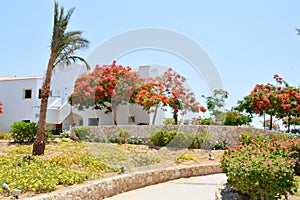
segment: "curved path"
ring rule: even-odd
[[[155,185],[150,186],[135,190],[123,193],[106,199],[107,200],[155,200],[164,200],[168,199],[173,200],[181,200],[185,199],[192,200],[210,200],[214,199],[216,190],[218,185],[221,181],[225,180],[226,178],[225,174],[216,174],[212,175],[201,176],[188,178],[183,178]]]

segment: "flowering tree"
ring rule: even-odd
[[[277,86],[269,83],[265,85],[266,84],[257,84],[251,92],[251,93],[244,98],[244,100],[239,102],[237,109],[241,111],[244,110],[251,114],[255,113],[261,116],[266,114],[270,114],[270,118],[269,129],[271,130],[273,126],[272,121],[272,117],[275,116],[279,118],[288,117],[288,133],[290,130],[290,121],[292,117],[296,117],[300,115],[300,90],[296,88],[288,85],[289,84],[276,74],[275,73],[274,78],[277,83]]]
[[[154,118],[152,123],[154,123],[155,118],[158,106],[164,107],[168,106],[172,108],[173,118],[176,125],[178,122],[178,114],[180,110],[183,116],[189,110],[193,112],[205,112],[206,108],[200,105],[200,103],[196,101],[195,95],[189,89],[184,86],[186,79],[171,68],[169,68],[164,74],[153,79],[146,80],[144,85],[136,90],[135,94],[132,98],[134,102],[143,106],[146,110],[152,112],[151,108],[155,106],[155,113]]]
[[[135,90],[134,94],[131,97],[131,102],[134,103],[141,105],[148,113],[154,112],[154,116],[152,120],[152,124],[154,124],[156,117],[157,111],[159,106],[163,106],[164,107],[168,105],[169,100],[164,91],[164,89],[161,83],[160,79],[156,78],[157,79],[150,78],[146,80],[145,79],[143,85]],[[155,109],[151,108],[155,107]]]
[[[131,96],[133,92],[141,81],[138,74],[132,71],[131,67],[124,67],[121,65],[116,65],[115,60],[112,65],[96,66],[92,72],[83,75],[77,79],[75,83],[75,87],[73,92],[69,98],[69,103],[74,106],[80,110],[91,108],[96,109],[107,109],[105,113],[112,112],[114,117],[114,124],[117,124],[116,111],[117,113],[117,106],[126,102],[129,102]]]
[[[3,114],[2,107],[2,102],[0,102],[0,114]]]

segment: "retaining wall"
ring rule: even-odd
[[[185,178],[194,176],[198,176],[212,174],[221,173],[222,171],[220,164],[210,164],[206,165],[183,166],[174,168],[166,169],[153,170],[144,172],[137,172],[129,174],[124,174],[114,177],[108,178],[77,186],[72,186],[70,190],[59,192],[55,192],[30,198],[27,198],[27,200],[67,200],[80,200],[82,199],[97,200],[105,198],[124,192],[140,188],[147,186],[181,178]]]
[[[240,135],[245,132],[250,134],[250,132],[255,134],[262,133],[265,135],[268,135],[272,133],[280,133],[277,132],[266,130],[255,128],[242,127],[230,126],[224,126],[202,125],[166,125],[168,126],[160,125],[120,125],[116,126],[105,126],[89,127],[91,131],[94,136],[99,138],[99,140],[103,140],[112,136],[119,136],[120,129],[124,129],[128,130],[129,134],[133,136],[144,138],[149,138],[152,131],[161,129],[170,130],[177,130],[187,132],[192,132],[197,134],[201,134],[205,132],[211,135],[211,143],[213,144],[217,141],[224,141],[224,140],[232,146],[240,144]]]

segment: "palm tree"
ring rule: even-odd
[[[74,55],[76,51],[88,47],[89,41],[81,37],[82,31],[73,31],[67,32],[66,30],[72,14],[75,8],[70,9],[65,15],[64,6],[59,9],[57,1],[55,2],[54,11],[54,23],[51,43],[50,44],[51,50],[44,82],[43,82],[41,95],[40,114],[38,125],[38,130],[36,138],[34,142],[33,149],[33,155],[43,155],[44,153],[46,142],[46,117],[48,100],[50,93],[50,87],[52,72],[55,67],[59,65],[69,65],[73,62],[81,61],[85,63],[89,70],[89,66],[86,61],[82,58]]]

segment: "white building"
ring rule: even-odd
[[[74,64],[63,69],[57,68],[53,71],[53,73],[51,84],[51,93],[49,98],[47,116],[47,124],[49,124],[49,129],[68,129],[72,126],[84,125],[86,126],[109,125],[113,125],[113,116],[111,112],[105,114],[106,109],[100,110],[91,110],[79,111],[69,105],[67,101],[69,96],[73,90],[74,84],[77,77],[86,72],[85,66]],[[10,130],[11,123],[18,121],[38,122],[39,117],[40,95],[43,80],[43,76],[32,76],[30,77],[0,77],[0,100],[3,104],[3,112],[5,113],[0,115],[0,131]],[[134,124],[150,124],[152,116],[147,113],[140,105],[122,105],[117,108],[117,124],[121,125]],[[148,77],[154,73],[152,72],[148,66],[142,66],[138,71],[142,77]],[[163,115],[159,112],[155,124],[162,124]]]

